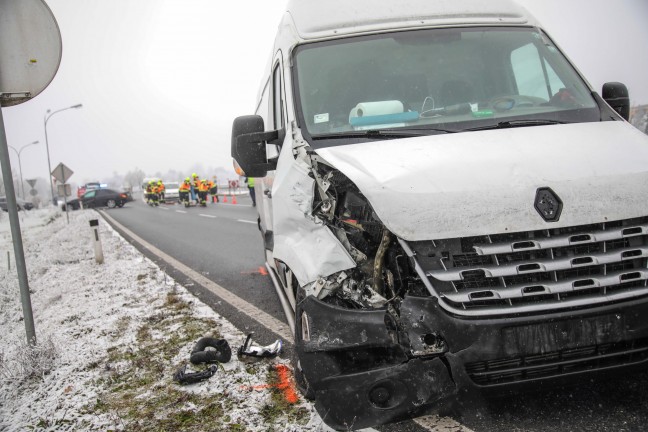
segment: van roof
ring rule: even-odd
[[[293,24],[300,39],[307,40],[370,32],[377,32],[399,28],[415,28],[435,26],[474,25],[538,25],[524,8],[511,0],[401,0],[397,2],[390,0],[290,0],[287,7],[288,19],[292,18]]]

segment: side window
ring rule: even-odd
[[[283,96],[281,84],[281,71],[280,64],[277,64],[274,69],[272,77],[273,94],[272,99],[273,97],[273,129],[280,129],[284,127],[283,99]]]
[[[519,94],[522,95],[539,97],[548,100],[564,85],[547,61],[541,57],[535,45],[530,43],[514,50],[511,54],[511,62]]]

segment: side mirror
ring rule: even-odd
[[[627,121],[629,120],[630,106],[629,94],[627,88],[624,84],[615,82],[604,83],[602,90],[602,98],[622,117]]]
[[[276,161],[268,161],[266,155],[266,142],[279,139],[279,131],[265,131],[263,117],[256,115],[238,117],[233,121],[231,140],[231,154],[236,162],[248,177],[262,177],[266,176],[268,170],[274,170],[276,167]]]

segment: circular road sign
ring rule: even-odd
[[[60,65],[62,50],[61,36],[58,25],[51,11],[43,0],[0,0],[0,106],[5,107],[19,104],[34,97],[43,91],[53,79]]]

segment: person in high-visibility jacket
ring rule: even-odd
[[[212,190],[214,186],[214,182],[206,178],[202,180],[202,182],[207,192],[206,199],[208,201],[209,201],[209,197],[208,195],[212,193]]]
[[[214,176],[214,181],[210,180],[209,182],[210,184],[210,190],[209,192],[212,197],[212,202],[219,202],[219,199],[217,194],[218,192],[217,178],[218,177]]]
[[[149,205],[157,205],[157,187],[156,183],[152,180],[147,184],[146,191],[146,200]]]
[[[209,190],[209,184],[207,180],[208,179],[198,180],[198,188],[199,202],[201,206],[206,206],[207,197]]]
[[[198,187],[198,183],[200,182],[199,177],[195,172],[191,176],[191,199],[197,201]]]
[[[159,189],[157,183],[153,181],[150,182],[149,205],[157,206],[159,205],[158,200],[158,193]]]
[[[179,187],[179,198],[180,202],[185,204],[186,208],[189,204],[189,198],[191,190],[191,182],[189,177],[186,177]]]
[[[165,186],[161,179],[159,180],[157,184],[159,201],[162,203],[165,203]]]
[[[252,200],[252,204],[255,208],[256,204],[255,187],[255,179],[250,177],[246,177],[245,183],[246,181],[250,194],[250,196]]]
[[[150,203],[152,190],[152,181],[149,181],[146,185],[145,193],[144,197],[147,204]]]

